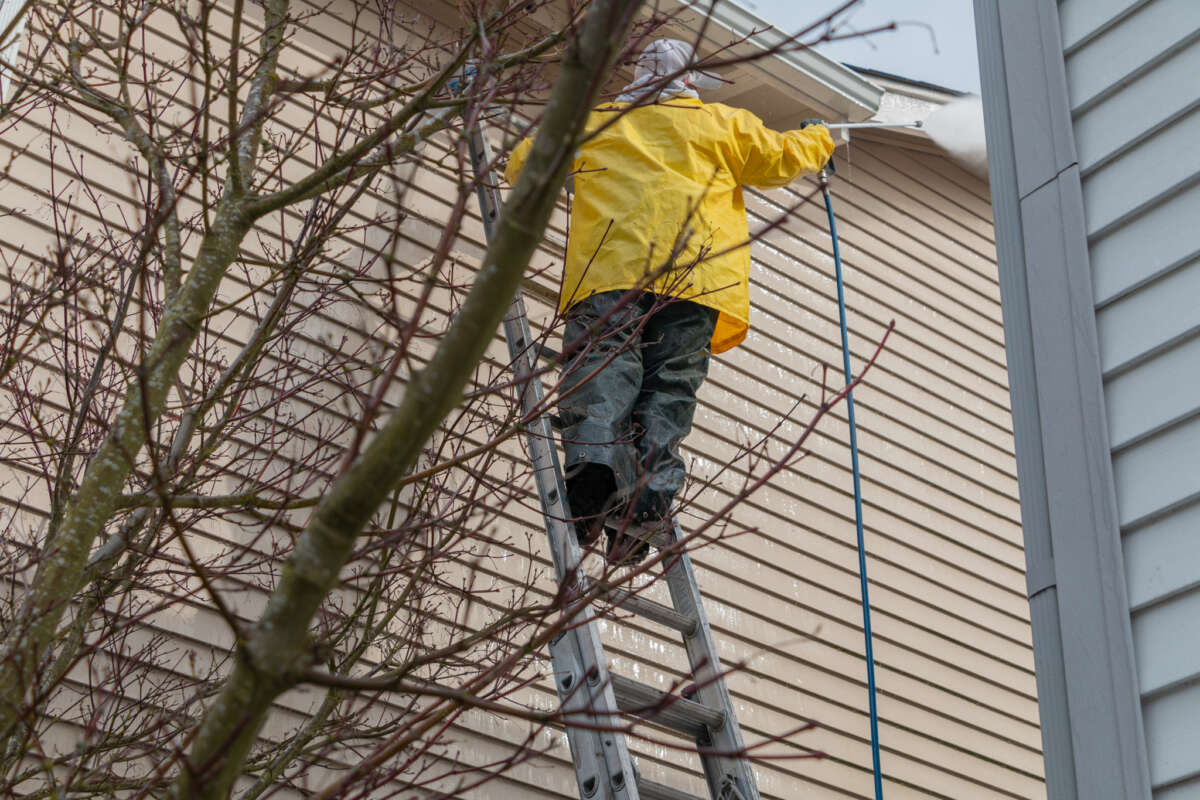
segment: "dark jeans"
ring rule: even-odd
[[[564,336],[565,345],[588,339],[569,362],[563,376],[563,398],[559,403],[569,498],[577,517],[600,513],[596,498],[586,499],[574,475],[595,484],[597,474],[614,484],[601,493],[616,492],[609,506],[631,502],[634,521],[666,517],[675,495],[684,484],[686,468],[677,448],[692,426],[697,391],[707,374],[710,342],[718,312],[693,302],[669,300],[647,293],[618,309],[624,290],[594,294],[569,309]],[[607,466],[611,479],[601,471],[583,465]]]

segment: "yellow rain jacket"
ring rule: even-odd
[[[625,104],[610,104],[592,111],[587,124],[589,134],[612,122],[582,145],[573,162],[575,190],[570,231],[559,301],[561,311],[594,293],[645,285],[647,276],[663,267],[676,247],[678,252],[668,270],[647,286],[648,290],[692,300],[720,311],[710,347],[715,354],[739,345],[748,333],[750,252],[742,186],[780,187],[825,164],[835,148],[827,128],[817,125],[781,134],[768,128],[752,112],[680,96],[660,104],[644,106],[617,116]],[[515,183],[533,141],[526,138],[512,153],[506,171],[507,181]]]

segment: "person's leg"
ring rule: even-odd
[[[686,480],[686,466],[678,450],[679,444],[690,430],[696,402],[695,394],[707,374],[710,341],[717,317],[717,311],[686,301],[674,301],[655,312],[647,322],[642,334],[642,387],[632,413],[638,459],[636,485],[624,518],[619,524],[606,527],[607,542],[606,557],[611,564],[637,564],[647,555],[650,545],[640,537],[646,534],[646,526],[668,518],[673,499]]]
[[[624,291],[598,293],[576,304],[567,312],[563,346],[586,341],[570,359],[562,377],[559,405],[567,495],[572,514],[581,520],[575,525],[580,543],[586,546],[598,536],[604,515],[635,480],[637,464],[631,433],[631,413],[641,387],[642,365],[637,319],[644,310],[637,301],[619,309]]]
[[[696,403],[696,393],[707,375],[710,341],[718,313],[712,309],[689,301],[674,301],[664,306],[648,320],[643,335],[643,373],[641,389],[633,411],[640,472],[637,492],[632,509],[632,519],[639,522],[660,520],[668,517],[674,497],[684,484],[687,466],[679,453],[679,444],[691,429]]]

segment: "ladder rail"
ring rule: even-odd
[[[697,687],[693,700],[724,712],[724,723],[718,728],[709,730],[708,742],[699,739],[697,743],[701,748],[701,759],[712,797],[721,800],[736,798],[759,800],[760,796],[749,762],[745,756],[745,746],[730,692],[722,673],[722,668],[689,555],[685,549],[680,548],[680,552],[667,556],[665,565],[668,588],[677,612],[694,618],[697,624],[693,632],[684,635],[684,643]],[[672,518],[671,538],[674,544],[682,541],[683,537],[677,519]],[[706,747],[710,754],[703,755]]]

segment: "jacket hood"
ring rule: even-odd
[[[679,40],[663,38],[655,41],[644,49],[637,62],[634,81],[627,85],[617,99],[618,102],[631,103],[642,101],[655,94],[654,101],[662,101],[678,97],[699,98],[696,88],[717,88],[726,82],[714,75],[696,70],[686,70],[695,59],[694,48],[689,44]],[[670,81],[665,80],[670,76],[674,76]]]

